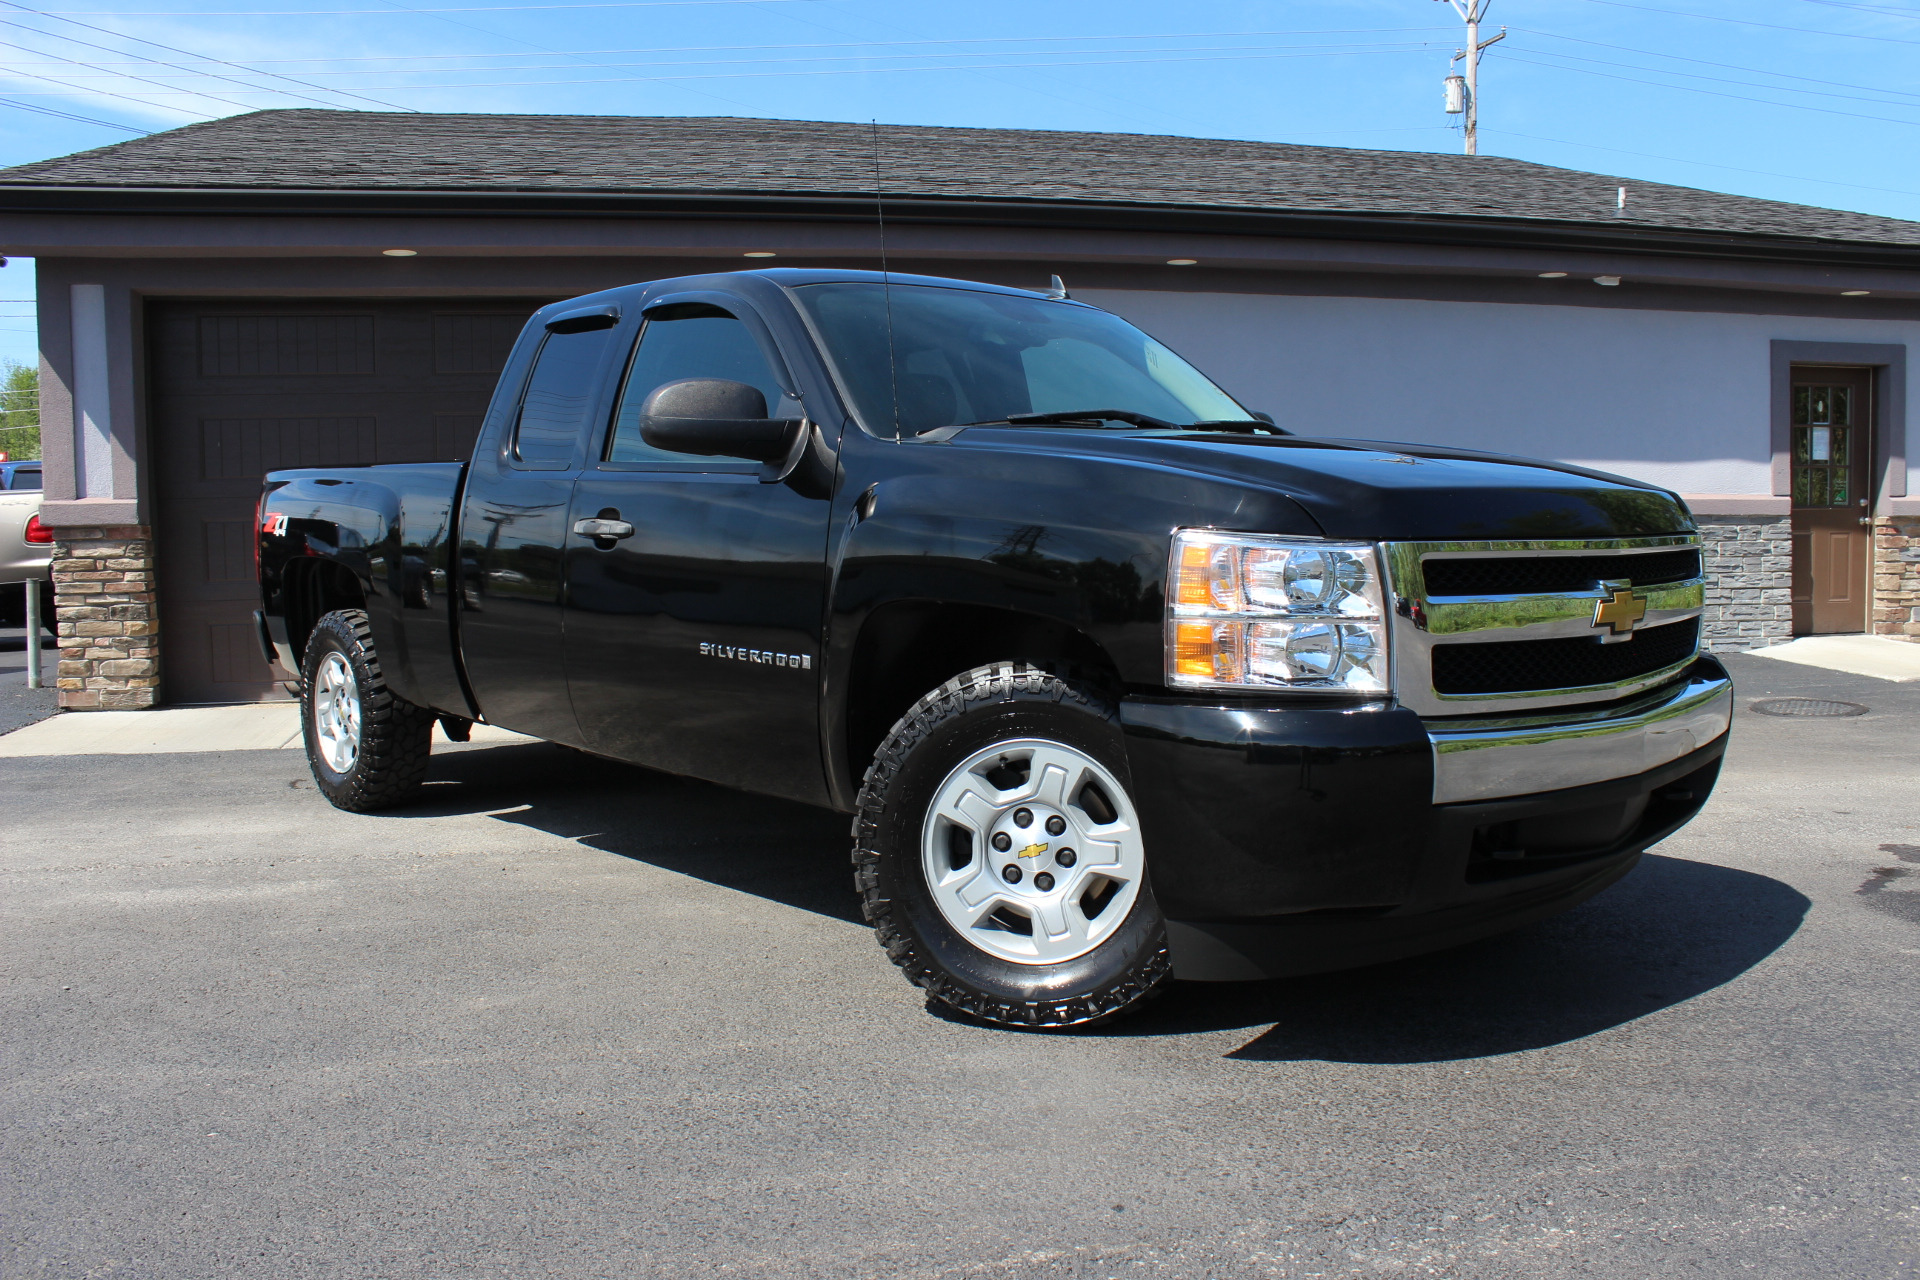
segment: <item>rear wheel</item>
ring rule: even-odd
[[[970,670],[923,698],[895,725],[866,776],[856,820],[854,860],[867,918],[895,963],[933,998],[987,1022],[1026,1027],[1085,1026],[1134,1010],[1160,992],[1170,977],[1164,923],[1154,900],[1113,706],[1090,688],[1034,666],[1006,663]]]
[[[317,787],[338,807],[358,813],[393,807],[409,800],[424,780],[429,754],[433,713],[402,700],[387,689],[363,610],[341,610],[324,615],[308,638],[302,662],[302,721],[307,755]]]

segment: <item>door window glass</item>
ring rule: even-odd
[[[1794,388],[1792,404],[1793,470],[1793,505],[1802,507],[1847,506],[1852,504],[1850,445],[1852,388],[1844,386],[1803,386]]]
[[[17,490],[37,490],[42,488],[42,472],[38,469],[22,469],[14,471],[11,488]]]
[[[656,448],[641,439],[639,415],[647,396],[662,384],[687,378],[717,378],[746,383],[762,391],[771,418],[800,417],[800,404],[786,395],[752,332],[741,320],[717,307],[704,304],[684,304],[650,312],[624,384],[615,423],[605,456],[607,461],[620,463],[689,462],[696,456]],[[699,458],[704,466],[714,460]]]
[[[571,463],[576,443],[592,409],[611,330],[547,335],[524,394],[514,435],[513,458],[523,466],[538,469],[563,469]]]

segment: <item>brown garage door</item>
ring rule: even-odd
[[[263,473],[281,468],[441,460],[466,457],[504,357],[535,302],[393,301],[155,302],[148,310],[151,472],[155,500],[164,698],[174,704],[279,699],[286,674],[264,662],[250,620],[258,600],[254,580],[252,519]]]

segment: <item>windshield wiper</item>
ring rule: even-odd
[[[1262,432],[1266,432],[1277,435],[1288,435],[1293,434],[1272,423],[1262,420],[1240,419],[1208,420],[1193,423],[1182,429],[1237,432],[1250,434]]]
[[[1105,420],[1124,422],[1134,426],[1158,429],[1173,429],[1178,425],[1149,415],[1123,409],[1098,408],[1059,412],[1014,414],[995,421],[1015,425],[1035,425],[1060,424],[1083,421],[1094,422]],[[975,423],[967,425],[988,425],[988,423]]]
[[[964,424],[969,426],[1006,424],[1015,426],[1061,424],[1084,422],[1116,421],[1143,428],[1166,430],[1195,430],[1240,432],[1250,434],[1264,432],[1283,435],[1288,433],[1268,422],[1252,419],[1207,420],[1186,424],[1179,424],[1130,410],[1103,408],[1043,413],[1012,414],[1005,418]]]

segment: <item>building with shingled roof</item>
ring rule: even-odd
[[[1909,496],[1909,462],[1920,442],[1905,388],[1909,347],[1920,342],[1920,223],[1639,182],[1504,159],[1157,136],[738,119],[486,115],[268,110],[0,171],[0,251],[39,260],[46,504],[69,570],[59,588],[62,705],[75,708],[284,698],[255,638],[252,514],[262,472],[279,467],[459,458],[471,443],[506,351],[528,313],[545,302],[635,281],[764,265],[878,267],[904,271],[1039,288],[1059,274],[1076,297],[1116,311],[1191,358],[1245,403],[1301,434],[1428,442],[1559,459],[1653,482],[1684,495],[1701,525],[1713,578],[1705,627],[1714,648],[1747,648],[1821,630],[1920,636],[1920,498]]]

